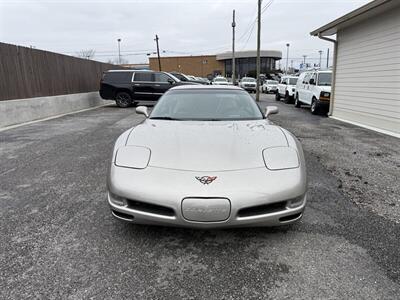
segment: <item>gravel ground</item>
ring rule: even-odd
[[[338,187],[356,204],[367,208],[380,215],[390,219],[400,224],[400,144],[399,139],[358,127],[323,116],[315,116],[310,114],[309,107],[305,106],[301,109],[295,109],[294,105],[288,105],[281,102],[277,102],[269,95],[263,99],[262,105],[278,105],[283,113],[270,118],[277,124],[288,129],[300,139],[305,150],[317,158],[326,169],[339,179]]]
[[[309,181],[308,207],[301,222],[289,227],[222,230],[195,230],[131,225],[112,218],[106,202],[105,176],[113,143],[119,134],[143,120],[130,109],[120,109],[110,106],[16,128],[0,132],[0,229],[0,299],[80,299],[84,298],[107,299],[336,299],[397,299],[400,292],[400,234],[398,196],[398,145],[394,139],[320,116],[313,116],[305,109],[296,109],[290,105],[278,103],[281,113],[273,117],[274,121],[292,131],[302,140],[307,162]],[[263,95],[262,105],[273,102],[272,97]]]

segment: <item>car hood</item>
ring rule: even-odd
[[[269,147],[288,146],[286,137],[280,127],[270,124],[268,120],[246,121],[179,121],[153,120],[147,119],[146,121],[132,130],[127,141],[127,145],[132,145],[148,147],[152,152],[148,166],[173,169],[197,171],[223,171],[265,167],[262,150]]]
[[[331,92],[331,86],[319,86],[321,91],[324,92]]]

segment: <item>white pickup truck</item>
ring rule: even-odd
[[[297,83],[296,90],[295,106],[299,108],[302,104],[306,104],[311,106],[311,114],[317,114],[321,111],[327,112],[329,109],[329,105],[330,101],[331,91],[332,71],[327,70],[325,71],[308,71],[304,72],[300,75]]]
[[[280,81],[280,82],[277,87],[276,98],[275,98],[278,102],[283,96],[285,104],[286,103],[290,103],[294,102],[295,97],[296,93],[296,86],[298,78],[299,77],[293,76],[283,76]]]

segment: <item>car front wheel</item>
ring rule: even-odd
[[[278,101],[280,100],[280,95],[278,91],[277,91],[275,95],[275,100]]]
[[[314,98],[312,99],[311,108],[311,113],[315,115],[318,114],[319,107],[318,106],[318,102],[316,98]]]
[[[295,107],[300,108],[301,106],[301,102],[299,101],[299,97],[297,93],[295,99],[295,105],[294,103]]]
[[[288,104],[292,101],[291,100],[288,92],[286,92],[284,100],[285,103]]]
[[[117,106],[121,108],[125,108],[129,107],[132,103],[132,99],[130,95],[126,92],[121,92],[117,93],[115,101],[116,101]]]

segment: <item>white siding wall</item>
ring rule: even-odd
[[[338,118],[398,134],[400,133],[400,7],[344,29],[338,32],[338,50],[334,106],[332,115]]]

